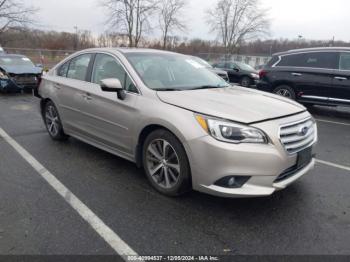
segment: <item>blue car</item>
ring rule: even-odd
[[[31,60],[27,57],[22,55],[8,54],[0,54],[0,92],[9,93],[13,93],[25,91],[30,90],[36,90],[38,86],[42,73],[42,68],[35,66]]]

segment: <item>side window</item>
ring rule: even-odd
[[[339,69],[342,70],[350,70],[350,53],[342,53],[340,56],[340,60]]]
[[[271,67],[278,62],[279,58],[278,56],[274,56],[268,61],[267,66]]]
[[[69,66],[69,62],[71,61],[69,61],[59,67],[57,71],[57,75],[63,77],[67,77],[68,70]]]
[[[103,54],[97,54],[95,60],[93,68],[92,77],[91,81],[94,83],[101,84],[102,79],[115,78],[119,79],[123,87],[127,91],[137,93],[137,89],[124,69],[120,63],[113,57],[109,55]]]
[[[69,78],[78,80],[85,81],[86,79],[87,74],[90,61],[92,57],[92,54],[83,54],[85,55],[81,55],[71,60],[68,71],[67,76]]]
[[[226,67],[230,69],[234,69],[233,70],[239,69],[240,68],[236,65],[238,64],[232,63],[227,63]]]
[[[218,63],[214,66],[217,68],[225,68],[226,64],[224,63]]]
[[[339,66],[337,66],[338,62],[337,53],[333,52],[314,52],[310,53],[307,53],[283,56],[281,61],[279,62],[277,66],[286,66],[299,67],[316,68],[331,69],[335,69]]]

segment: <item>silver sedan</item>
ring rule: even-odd
[[[89,49],[74,54],[60,63],[44,76],[37,94],[41,99],[41,112],[49,134],[55,140],[64,140],[71,136],[133,162],[143,169],[152,186],[160,192],[169,196],[177,196],[192,189],[219,196],[228,197],[268,196],[294,182],[313,168],[314,164],[312,149],[317,140],[317,127],[314,120],[304,107],[297,103],[282,97],[230,85],[218,76],[190,57],[170,52],[144,49]]]

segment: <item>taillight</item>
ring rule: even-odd
[[[267,75],[267,71],[263,70],[262,69],[259,73],[259,78],[262,79]]]

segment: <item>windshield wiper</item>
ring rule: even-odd
[[[189,90],[194,90],[209,89],[222,88],[229,87],[228,85],[220,86],[221,85],[214,86],[216,85],[204,85],[202,86],[196,87],[188,89]]]
[[[153,90],[158,91],[184,91],[182,89],[172,88],[153,88]]]

